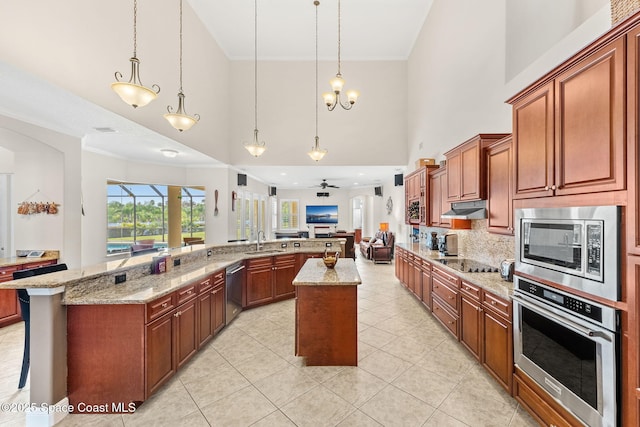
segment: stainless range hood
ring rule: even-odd
[[[460,202],[451,204],[452,209],[441,215],[441,218],[450,219],[462,219],[466,220],[485,219],[487,218],[486,203],[485,199],[480,201]]]

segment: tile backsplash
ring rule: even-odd
[[[426,239],[432,232],[436,232],[440,235],[449,232],[458,234],[459,257],[471,258],[477,261],[498,267],[501,261],[505,259],[513,259],[515,255],[515,240],[514,236],[501,235],[487,232],[487,219],[484,220],[471,220],[472,229],[466,230],[453,230],[441,228],[427,227],[420,227],[420,245],[426,245]]]

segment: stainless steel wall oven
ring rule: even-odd
[[[614,427],[618,425],[619,367],[619,314],[617,310],[516,275],[514,281],[513,309],[514,313],[514,361],[517,366],[586,425],[596,427]]]

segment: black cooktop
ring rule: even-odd
[[[437,261],[451,268],[458,270],[462,272],[472,273],[499,272],[498,268],[487,265],[471,259],[459,258],[449,258],[447,259],[443,258],[441,259],[437,259]]]

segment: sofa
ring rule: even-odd
[[[391,263],[393,256],[395,235],[391,232],[383,232],[379,231],[373,238],[363,238],[359,244],[360,252],[366,259],[370,259],[375,263]]]

